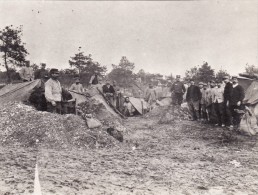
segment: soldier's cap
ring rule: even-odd
[[[226,75],[222,78],[225,80],[226,79],[230,79],[230,77]]]
[[[176,78],[180,78],[180,75],[176,75]]]
[[[203,82],[199,82],[199,85],[203,85]]]
[[[215,83],[215,81],[213,80],[211,80],[210,83]]]
[[[232,76],[232,79],[237,79],[239,77],[237,76]]]
[[[49,73],[50,75],[54,73],[59,73],[59,70],[55,68],[54,68],[50,70]]]
[[[41,63],[41,66],[46,66],[46,63]]]
[[[203,86],[207,86],[207,83],[203,83]]]

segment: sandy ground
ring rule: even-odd
[[[66,150],[54,150],[40,145],[35,149],[0,147],[0,195],[17,194],[33,194],[34,169],[37,160],[39,171],[39,178],[43,195],[47,194],[68,195],[86,195],[90,194],[99,195],[161,195],[199,195],[258,195],[258,151],[257,136],[250,137],[229,133],[224,129],[189,121],[177,121],[172,124],[158,124],[156,120],[148,118],[139,117],[125,120],[126,131],[124,143],[112,148],[80,150],[75,148],[70,148]]]
[[[34,181],[36,158],[37,153],[34,149],[10,147],[0,147],[0,195],[7,195],[28,194],[32,194],[34,190]]]

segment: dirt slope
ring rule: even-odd
[[[221,128],[215,128],[211,126],[184,120],[178,121],[174,121],[170,124],[158,124],[159,117],[147,117],[129,118],[123,122],[127,130],[124,135],[125,142],[114,147],[110,148],[97,148],[93,149],[85,148],[80,149],[72,147],[60,150],[45,148],[44,145],[38,145],[36,154],[38,159],[39,175],[42,191],[43,194],[78,195],[85,195],[92,194],[96,195],[105,194],[121,195],[125,194],[144,195],[170,194],[177,195],[247,195],[254,195],[258,194],[258,152],[257,137],[247,137],[233,133]],[[12,192],[12,184],[3,182],[6,174],[4,170],[5,162],[0,168],[1,185]],[[13,161],[12,157],[6,155],[3,160],[9,163]],[[24,174],[27,180],[32,180],[33,176]],[[15,174],[20,175],[22,168],[17,168]],[[22,186],[27,187],[15,178],[15,182]],[[23,156],[30,162],[32,156]],[[0,148],[1,153],[5,153],[5,147]],[[22,191],[18,194],[27,194]],[[11,164],[12,167],[16,165]]]

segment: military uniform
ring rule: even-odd
[[[182,82],[178,80],[176,81],[174,82],[171,87],[172,97],[172,104],[175,105],[181,105],[183,100],[183,96],[186,90],[184,85],[183,82]],[[179,80],[180,76],[178,74],[177,77]]]

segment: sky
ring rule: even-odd
[[[164,75],[184,75],[186,70],[198,65],[202,65],[203,61],[207,61],[215,71],[222,69],[233,75],[244,71],[246,63],[258,66],[258,1],[254,0],[236,1],[225,0],[209,1],[23,1],[0,1],[0,30],[9,25],[18,26],[23,24],[23,33],[22,40],[26,43],[26,47],[29,53],[28,59],[33,63],[45,62],[49,68],[56,67],[60,69],[70,68],[68,61],[77,52],[79,47],[86,54],[92,54],[93,60],[97,61],[102,65],[106,65],[109,71],[112,69],[111,64],[118,64],[122,56],[126,56],[130,61],[135,63],[135,73],[142,69],[150,73],[160,73]]]

